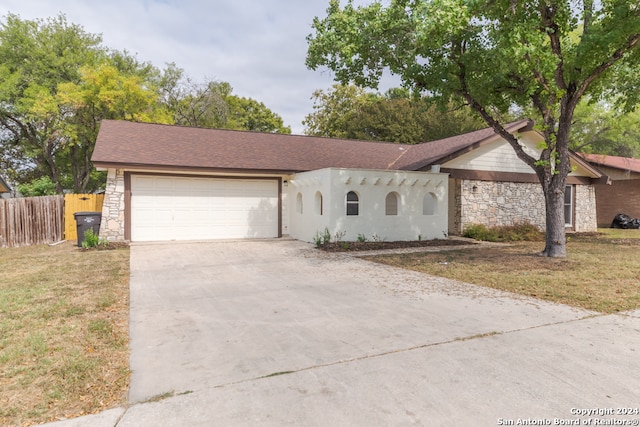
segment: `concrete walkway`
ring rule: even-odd
[[[130,406],[49,426],[83,426],[336,425],[432,425],[506,425],[530,418],[541,421],[603,419],[640,419],[636,416],[584,414],[580,410],[640,407],[640,311],[606,316],[376,264],[344,254],[322,254],[307,244],[288,240],[136,245],[131,247],[131,363]]]

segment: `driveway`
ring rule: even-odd
[[[372,263],[345,254],[323,254],[304,243],[287,240],[132,245],[131,252],[131,364],[130,407],[119,416],[118,426],[177,425],[497,425],[528,418],[539,420],[605,418],[640,419],[640,414],[632,417],[580,415],[575,409],[640,407],[640,312],[607,316]]]

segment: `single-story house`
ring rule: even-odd
[[[611,185],[598,184],[595,186],[597,207],[597,221],[599,227],[609,227],[617,214],[623,213],[635,218],[640,218],[640,159],[630,158],[597,154],[580,154],[584,159],[596,167],[611,179]]]
[[[504,225],[526,220],[544,229],[545,215],[542,190],[533,171],[517,157],[509,145],[490,128],[423,144],[411,145],[215,129],[204,129],[121,121],[103,120],[91,160],[97,168],[108,171],[101,234],[105,239],[134,241],[280,237],[284,235],[309,242],[325,231],[344,240],[355,240],[360,236],[391,240],[433,239],[461,233],[468,224]],[[595,183],[604,178],[601,173],[582,159],[572,154],[574,169],[567,182],[567,228],[578,231],[596,230]],[[534,153],[542,139],[528,119],[508,124],[507,130],[516,134],[527,149]]]

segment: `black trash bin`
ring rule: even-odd
[[[101,212],[78,212],[74,214],[77,227],[78,246],[81,247],[83,242],[85,238],[84,234],[87,230],[92,229],[95,234],[98,235],[100,230],[101,218]]]

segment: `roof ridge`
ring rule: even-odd
[[[403,144],[399,144],[401,152],[392,162],[387,165],[387,169],[392,169],[393,166],[404,156],[410,151],[412,146],[410,145]]]

